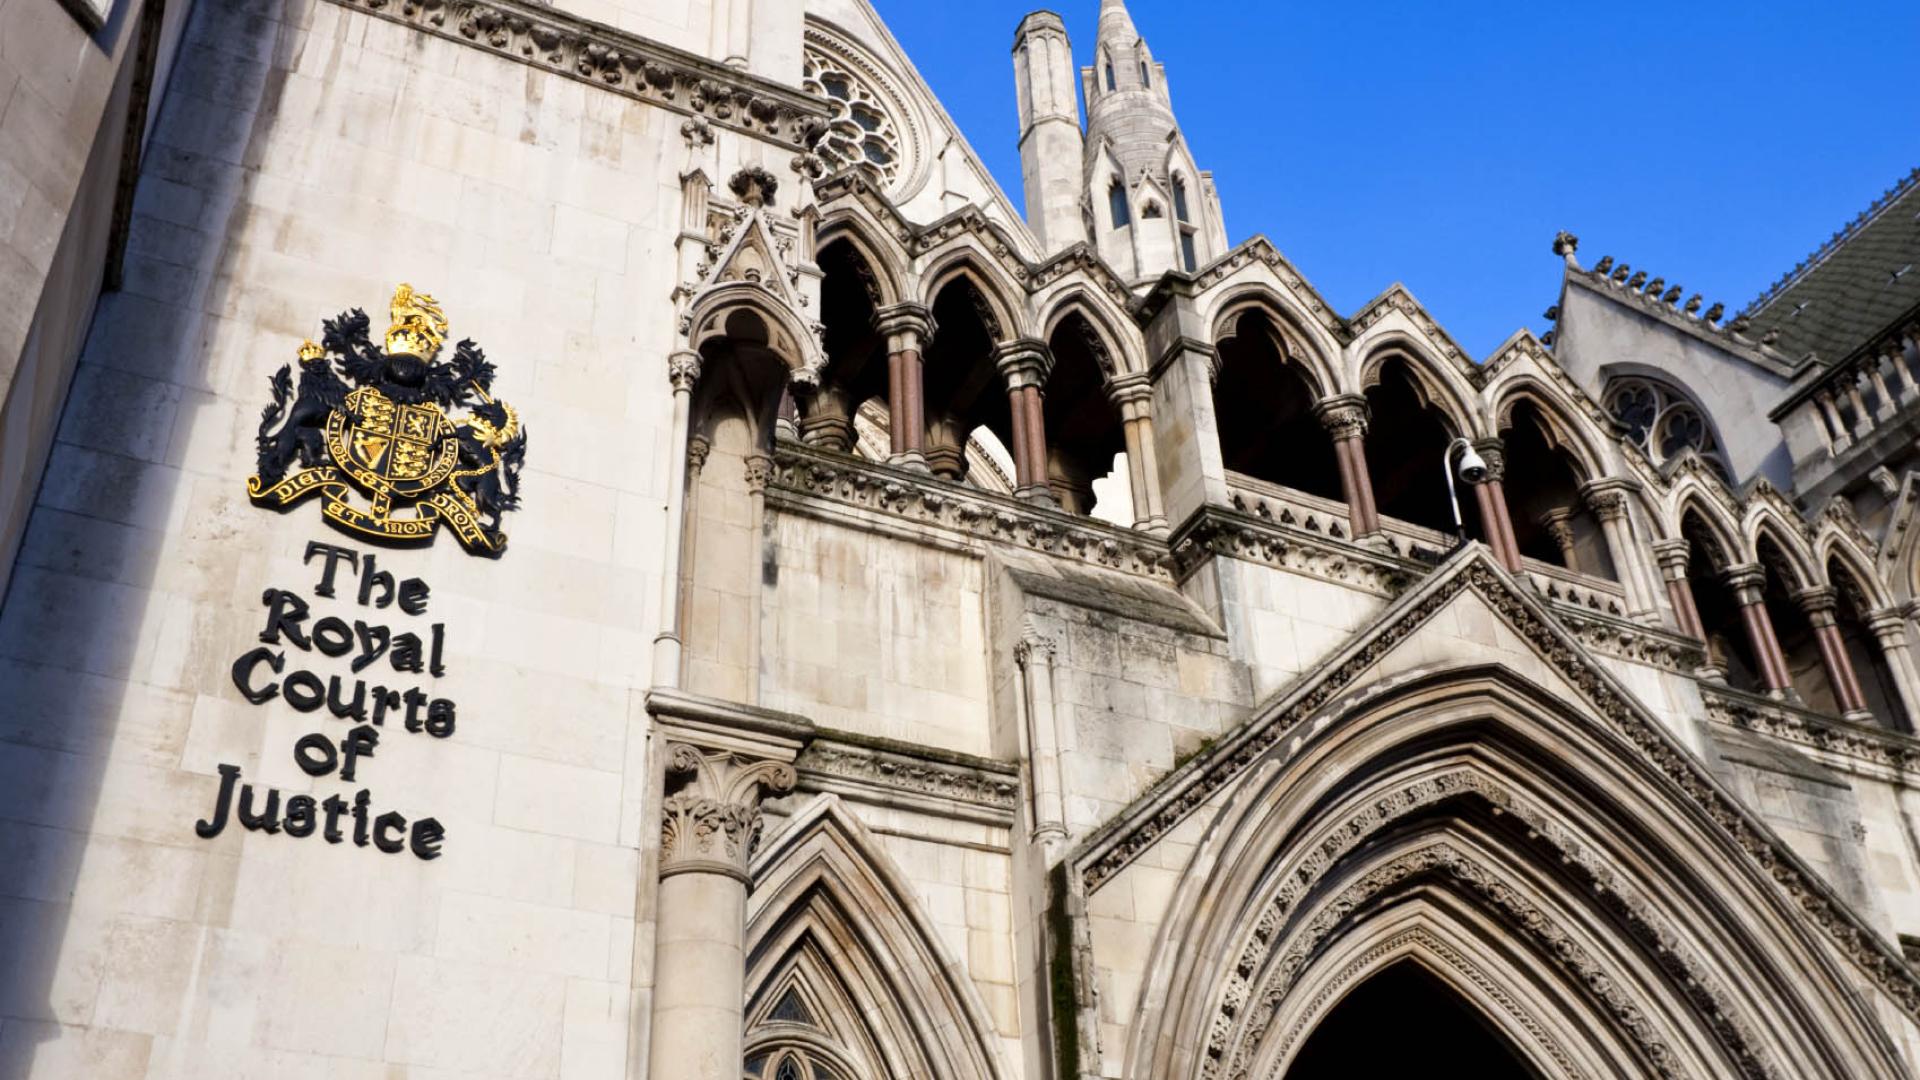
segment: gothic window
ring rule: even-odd
[[[1148,66],[1146,60],[1139,61],[1139,69],[1142,88],[1147,88],[1151,86],[1151,81]]]
[[[1130,224],[1130,214],[1127,196],[1124,186],[1117,177],[1110,185],[1109,193],[1110,215],[1113,228],[1125,227]]]
[[[1176,219],[1182,223],[1189,223],[1191,219],[1186,190],[1183,178],[1176,176],[1173,181],[1173,197]]]
[[[1111,62],[1107,62],[1104,66],[1105,87],[1108,91],[1112,91],[1116,89],[1114,70]]]
[[[1725,480],[1729,474],[1715,436],[1703,413],[1691,400],[1670,386],[1646,378],[1628,377],[1614,380],[1606,397],[1606,411],[1626,429],[1626,438],[1639,447],[1657,464],[1665,464],[1691,449]]]
[[[1142,212],[1142,219],[1160,219],[1163,215],[1161,208],[1157,201],[1149,200],[1145,205]]]
[[[1181,230],[1181,247],[1184,270],[1191,273],[1197,269],[1197,263],[1194,232],[1191,228]]]
[[[803,88],[827,102],[831,109],[827,130],[815,149],[830,170],[837,170],[859,162],[875,167],[889,183],[897,177],[903,156],[900,135],[881,95],[866,81],[838,59],[824,52],[809,47],[803,54]]]
[[[848,1080],[847,1075],[839,1071],[818,1056],[801,1047],[790,1047],[770,1053],[757,1053],[749,1056],[745,1068],[745,1076],[750,1080]]]

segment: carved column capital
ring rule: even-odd
[[[1312,408],[1313,415],[1335,441],[1364,438],[1368,429],[1370,411],[1364,396],[1348,394],[1326,398],[1316,402]]]
[[[994,364],[1011,390],[1028,386],[1043,386],[1052,368],[1053,358],[1045,343],[1034,339],[1019,339],[998,345],[992,352]]]
[[[1638,489],[1636,485],[1625,479],[1610,477],[1598,479],[1581,486],[1581,494],[1591,512],[1602,522],[1624,519],[1628,512],[1627,493]]]
[[[675,392],[690,392],[699,379],[702,369],[702,361],[699,353],[689,350],[683,350],[672,353],[668,359],[668,378]]]
[[[749,883],[748,865],[759,840],[762,824],[760,804],[763,795],[790,792],[798,778],[792,764],[725,751],[708,751],[687,743],[668,743],[666,750],[667,795],[662,805],[661,877],[690,872],[722,874]]]
[[[889,353],[921,349],[936,333],[936,325],[930,310],[926,306],[911,302],[903,302],[879,309],[875,314],[875,328],[886,339]]]
[[[1503,441],[1497,438],[1489,438],[1472,442],[1472,448],[1480,455],[1487,467],[1487,475],[1484,482],[1501,483],[1504,479],[1505,456]]]
[[[697,473],[702,470],[711,450],[711,441],[703,435],[696,435],[689,439],[687,451],[687,462],[691,469]]]
[[[1765,580],[1764,569],[1756,563],[1729,565],[1721,571],[1722,581],[1729,590],[1733,592],[1737,603],[1743,607],[1761,603]]]
[[[1902,611],[1897,608],[1888,608],[1870,613],[1867,618],[1867,627],[1884,648],[1903,647],[1906,643],[1906,617]]]
[[[1650,546],[1666,580],[1685,580],[1688,575],[1690,555],[1690,544],[1684,539],[1666,539],[1653,541]]]
[[[1793,599],[1815,627],[1834,624],[1838,600],[1837,592],[1833,587],[1817,586],[1801,590],[1793,594]]]
[[[1109,382],[1107,387],[1110,400],[1124,412],[1129,409],[1143,409],[1151,398],[1152,390],[1150,379],[1143,373],[1130,373],[1115,377]]]
[[[1571,507],[1559,507],[1547,511],[1539,515],[1538,520],[1558,546],[1564,550],[1573,548],[1575,544],[1575,535],[1571,524],[1571,520],[1575,512]]]
[[[763,492],[773,472],[774,462],[772,456],[762,453],[756,452],[746,455],[744,462],[744,472],[746,485],[750,494],[759,494]]]

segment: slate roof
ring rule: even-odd
[[[1776,330],[1780,336],[1773,346],[1795,362],[1811,351],[1828,365],[1842,360],[1904,314],[1920,306],[1920,169],[1913,171],[1750,305],[1744,313],[1752,319],[1754,338]]]

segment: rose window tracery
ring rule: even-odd
[[[869,82],[833,56],[813,47],[804,50],[803,89],[826,101],[832,109],[826,131],[814,149],[831,172],[862,162],[878,170],[889,185],[898,177],[904,158],[899,130],[883,98]]]
[[[1626,429],[1626,437],[1645,452],[1657,464],[1664,464],[1691,450],[1726,480],[1728,472],[1712,429],[1696,405],[1673,389],[1651,380],[1640,378],[1620,378],[1611,385],[1606,398],[1606,411]]]

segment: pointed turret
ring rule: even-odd
[[[1039,11],[1029,14],[1018,27],[1013,49],[1026,215],[1030,227],[1045,254],[1050,255],[1088,238],[1081,210],[1084,148],[1070,43],[1063,20],[1051,11]]]
[[[1082,89],[1087,101],[1084,178],[1097,243],[1105,259],[1138,281],[1152,280],[1167,270],[1191,271],[1224,251],[1224,231],[1210,174],[1198,170],[1173,114],[1164,68],[1153,59],[1123,0],[1102,0],[1093,66],[1082,70]]]

